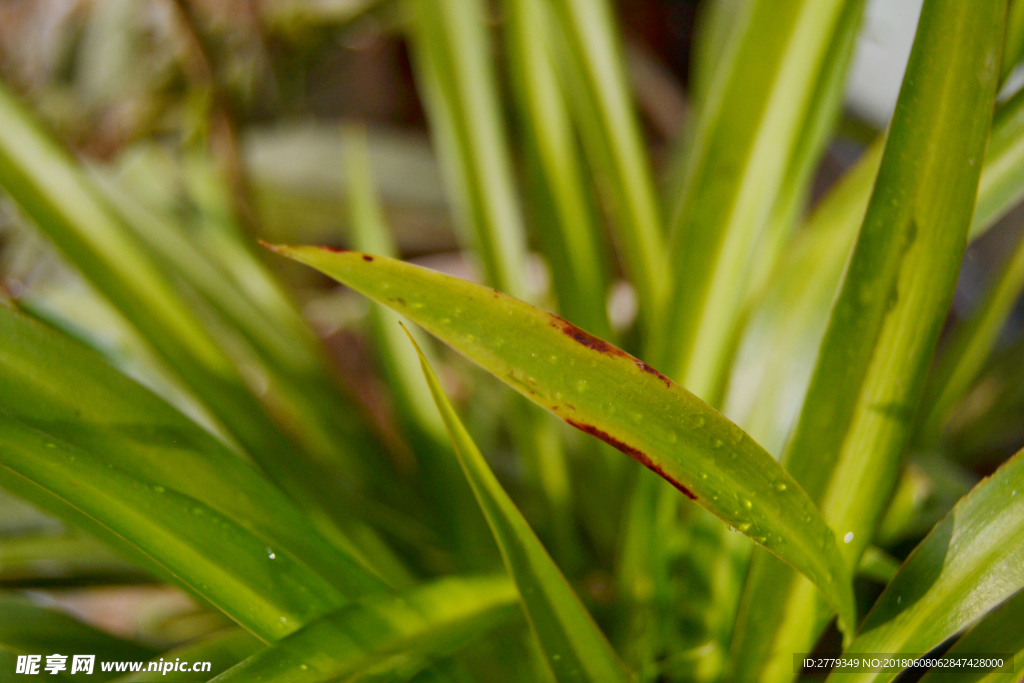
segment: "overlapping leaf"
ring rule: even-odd
[[[980,618],[1024,586],[1024,452],[1019,452],[992,476],[976,485],[913,551],[866,618],[855,641],[847,649],[847,653],[892,653],[921,654],[926,653]],[[885,682],[895,677],[893,673],[864,673],[860,674],[833,674],[829,680]]]
[[[218,683],[238,681],[258,683],[318,683],[354,675],[388,663],[396,654],[416,662],[411,669],[402,661],[393,661],[409,677],[425,665],[426,657],[449,654],[498,623],[515,614],[515,588],[506,577],[444,578],[397,596],[379,597],[350,605],[313,622],[274,646],[252,656],[212,680]]]
[[[274,247],[278,252],[313,266],[376,301],[389,306],[449,344],[524,395],[580,429],[606,441],[673,482],[680,491],[810,576],[842,614],[844,629],[854,622],[849,574],[840,561],[835,538],[803,491],[769,455],[732,423],[653,368],[561,319],[486,287],[382,257],[310,247]]]
[[[557,566],[496,478],[455,412],[425,357],[420,352],[420,362],[436,404],[448,431],[462,467],[501,551],[505,564],[519,591],[527,615],[550,667],[558,681],[626,682],[626,674],[618,658]]]

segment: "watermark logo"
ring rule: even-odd
[[[70,655],[70,670],[69,672],[69,655],[51,654],[44,657],[40,655],[21,655],[17,656],[15,673],[29,675],[66,673],[72,675],[81,673],[88,675],[93,674],[96,662],[96,655]],[[156,672],[166,676],[169,672],[192,672],[211,673],[211,662],[195,662],[181,661],[179,657],[172,661],[165,661],[162,657],[159,661],[141,662],[100,662],[101,672]]]

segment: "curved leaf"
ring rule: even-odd
[[[923,8],[911,56],[864,221],[836,297],[801,414],[782,458],[786,468],[820,507],[825,519],[845,541],[840,547],[847,565],[853,568],[868,545],[896,481],[903,451],[913,433],[914,415],[923,393],[927,371],[952,297],[969,230],[993,109],[1006,1],[994,0],[966,5],[956,0],[928,0]],[[741,608],[743,616],[733,643],[737,680],[791,680],[792,652],[810,652],[829,616],[813,595],[813,588],[771,556],[755,553]]]
[[[663,223],[641,131],[632,103],[612,4],[607,0],[555,0],[549,4],[560,28],[549,45],[563,50],[559,56],[567,66],[564,70],[569,105],[576,107],[575,118],[590,166],[601,178],[610,198],[609,207],[614,219],[611,223],[624,266],[637,292],[641,318],[651,333],[659,327],[670,292],[670,269],[666,254]]]
[[[266,641],[277,640],[311,619],[345,603],[344,598],[330,584],[285,550],[275,547],[195,499],[164,486],[130,476],[90,452],[84,451],[0,413],[0,465],[43,488],[103,525],[148,555],[180,582]]]
[[[338,551],[316,531],[309,519],[264,476],[221,443],[149,391],[112,369],[99,354],[47,327],[0,306],[0,414],[97,455],[104,464],[115,467],[138,480],[173,489],[199,501],[254,532],[274,546],[289,550],[349,596],[380,588],[380,583],[356,558],[355,552]]]
[[[428,362],[417,345],[421,365],[438,409],[448,431],[464,473],[490,526],[507,568],[518,588],[527,616],[557,681],[626,681],[627,677],[620,661],[563,575],[496,478],[455,412]]]
[[[847,649],[847,653],[896,653],[919,654],[928,652],[980,618],[1024,586],[1024,451],[1021,451],[964,497],[912,552],[866,618],[855,641]],[[828,680],[885,682],[894,678],[894,673],[864,673],[860,674],[833,674]]]
[[[936,668],[930,671],[921,679],[921,683],[1019,683],[1024,669],[1024,630],[1020,627],[1024,622],[1024,589],[969,630],[946,652],[948,656],[963,654],[975,655],[994,654],[1014,654],[1013,671],[990,672],[948,668]]]
[[[473,638],[515,613],[516,589],[506,577],[444,578],[399,596],[378,597],[350,605],[315,621],[274,646],[252,656],[212,680],[218,683],[241,681],[248,683],[317,683],[349,676],[379,665],[395,655],[417,658],[451,653]]]
[[[844,628],[853,627],[854,612],[849,573],[840,559],[835,537],[805,493],[780,466],[739,428],[653,368],[560,318],[488,288],[394,260],[352,252],[338,252],[322,248],[278,246],[278,252],[312,266],[384,305],[390,306],[452,346],[527,397],[578,428],[608,442],[675,484],[683,493],[810,576],[842,614]]]

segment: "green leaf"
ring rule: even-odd
[[[174,683],[197,683],[206,681],[265,648],[263,643],[245,630],[236,628],[216,633],[198,640],[162,653],[159,658],[164,661],[173,662],[177,660],[184,662],[211,662],[211,672],[174,672]],[[161,671],[131,673],[114,679],[115,683],[154,683],[167,680],[167,674]],[[152,657],[150,661],[157,661],[157,657]]]
[[[247,451],[280,484],[301,503],[314,510],[332,499],[321,487],[325,477],[306,474],[310,468],[293,468],[296,449],[249,391],[227,353],[204,328],[156,262],[100,198],[81,170],[43,133],[6,87],[0,84],[0,185],[96,288],[109,299]]]
[[[643,140],[632,102],[613,10],[609,0],[554,0],[550,5],[561,29],[552,38],[553,47],[562,48],[561,58],[569,103],[576,107],[575,116],[589,164],[599,178],[599,187],[607,189],[613,220],[611,224],[625,269],[637,291],[641,317],[651,335],[658,329],[670,291],[670,268],[667,258],[662,220]]]
[[[934,668],[921,679],[922,683],[1020,683],[1021,673],[1024,669],[1024,629],[1019,628],[1024,621],[1024,591],[1019,591],[1016,595],[969,630],[946,652],[948,656],[960,655],[1012,654],[1014,661],[1013,671],[985,673],[981,670],[971,671],[966,669]]]
[[[401,317],[385,306],[371,304],[370,320],[378,355],[410,443],[416,453],[419,476],[423,478],[427,496],[431,497],[439,513],[449,547],[458,554],[466,571],[493,568],[498,559],[486,524],[463,477],[443,424],[435,409],[429,388],[423,378],[417,354],[410,346],[400,326]],[[352,242],[357,249],[394,257],[396,249],[376,198],[365,129],[346,128],[343,135]],[[421,343],[425,343],[427,337],[421,333]]]
[[[450,193],[460,214],[463,227],[469,234],[485,278],[491,285],[520,298],[524,298],[525,233],[513,184],[513,175],[486,28],[484,4],[479,0],[410,0],[412,40],[419,87],[426,103],[436,146],[444,164]]]
[[[608,267],[593,199],[584,181],[584,169],[572,125],[569,106],[558,81],[558,76],[549,47],[552,31],[550,11],[540,0],[505,0],[506,32],[511,74],[524,131],[524,144],[527,161],[527,194],[532,200],[534,231],[549,263],[559,310],[563,316],[600,337],[610,339],[611,333],[606,311]]]
[[[1024,586],[1024,481],[1024,454],[1022,450],[965,496],[913,551],[876,603],[862,625],[858,637],[846,651],[850,653],[925,653],[970,625]],[[895,674],[865,673],[829,677],[842,680],[882,682],[891,680]]]
[[[362,491],[367,485],[366,463],[374,459],[357,457],[381,448],[354,420],[354,406],[343,400],[331,382],[330,368],[318,340],[260,263],[234,239],[222,234],[215,244],[204,244],[195,237],[196,230],[183,230],[168,217],[145,205],[102,169],[92,168],[90,178],[128,228],[175,280],[184,282],[222,318],[221,323],[249,344],[269,376],[269,391],[276,409],[286,414],[285,422],[292,426],[290,433],[314,454],[344,475],[352,487]],[[131,171],[141,173],[143,161],[136,161]],[[232,267],[222,264],[230,260]]]
[[[381,584],[356,558],[357,552],[336,550],[290,500],[255,469],[202,429],[145,389],[110,368],[99,355],[55,331],[0,306],[0,415],[91,453],[105,463],[141,481],[173,489],[248,527],[269,543],[294,553],[347,595],[354,597]],[[51,481],[36,482],[45,488]]]
[[[828,316],[848,255],[866,211],[882,155],[881,141],[871,146],[819,204],[776,267],[769,289],[755,306],[740,343],[724,402],[724,412],[743,427],[771,453],[779,454],[797,416],[813,370],[813,363],[827,324]],[[979,238],[1024,196],[1024,93],[1020,93],[999,108],[993,122],[968,240]]]
[[[0,584],[23,584],[39,581],[49,584],[64,582],[79,585],[97,581],[105,583],[133,582],[150,578],[147,574],[97,540],[81,533],[68,534],[44,534],[10,537],[0,536]]]
[[[154,649],[104,633],[64,613],[35,605],[25,599],[0,593],[0,648],[20,654],[36,654],[40,655],[59,654],[68,655],[68,668],[70,669],[70,654],[95,654],[98,660],[145,660],[155,655]],[[109,680],[112,676],[103,674],[96,665],[94,674],[97,680]],[[14,671],[4,670],[5,677]]]
[[[427,360],[420,351],[420,362],[438,409],[446,426],[465,475],[490,526],[507,568],[518,589],[530,624],[558,681],[627,681],[627,676],[617,656],[559,569],[496,478],[455,412]]]
[[[354,675],[380,665],[396,655],[416,659],[449,654],[463,647],[468,641],[515,614],[515,587],[507,578],[503,577],[447,578],[411,590],[399,596],[380,596],[350,605],[313,622],[274,646],[256,654],[213,679],[217,683],[240,681],[256,683],[317,683]]]
[[[844,629],[853,624],[853,606],[849,575],[839,556],[835,537],[802,490],[779,465],[741,430],[697,398],[649,366],[563,320],[491,289],[397,261],[353,252],[336,252],[319,247],[273,247],[280,253],[314,267],[380,303],[394,308],[535,402],[580,429],[608,442],[675,484],[686,495],[812,577],[843,615]]]
[[[925,5],[871,200],[832,312],[802,412],[782,461],[818,505],[829,524],[846,541],[840,548],[847,565],[853,568],[869,542],[897,478],[902,451],[912,434],[914,413],[922,394],[928,366],[953,293],[971,219],[994,100],[1006,0],[967,5],[951,0],[929,0]],[[756,554],[744,596],[743,615],[734,644],[736,678],[791,679],[792,652],[810,652],[828,616],[808,585],[770,555]]]
[[[0,466],[32,482],[86,514],[152,558],[185,587],[196,593],[266,641],[277,640],[311,619],[345,603],[344,597],[329,583],[285,550],[276,547],[199,501],[173,489],[128,475],[104,461],[102,457],[60,441],[55,436],[33,429],[5,415],[0,415]]]
[[[682,192],[671,217],[671,249],[675,288],[670,304],[667,334],[653,346],[651,358],[667,367],[667,373],[702,398],[714,401],[713,393],[724,377],[728,355],[749,283],[749,264],[792,162],[798,162],[798,142],[813,105],[819,82],[827,82],[826,67],[835,33],[859,16],[864,0],[753,0],[742,21],[739,45],[729,51],[729,62],[716,71],[717,83],[702,106],[689,153],[689,164]],[[841,52],[845,61],[849,59],[849,50]]]

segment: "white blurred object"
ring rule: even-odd
[[[923,0],[869,0],[858,40],[847,87],[846,105],[853,114],[881,128],[885,127],[892,116],[910,53]]]

